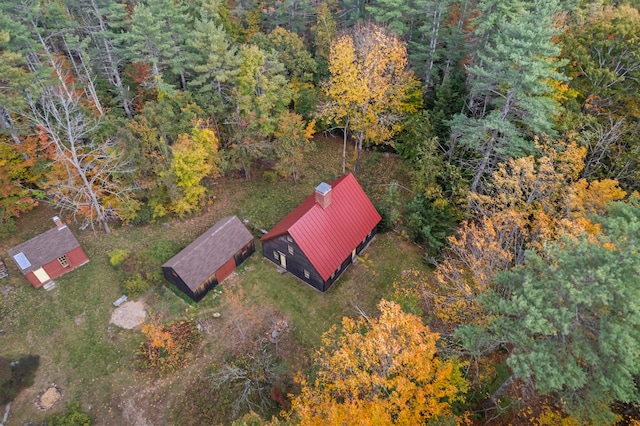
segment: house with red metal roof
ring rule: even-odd
[[[22,272],[35,288],[39,288],[43,286],[47,289],[52,288],[55,279],[64,274],[88,262],[89,259],[70,229],[64,224],[58,216],[53,216],[56,227],[45,232],[8,250],[9,255],[16,263]]]
[[[314,193],[307,198],[261,238],[264,257],[320,291],[325,292],[368,245],[376,234],[376,229],[381,217],[353,175],[349,174],[327,184],[323,182],[317,186]]]
[[[190,244],[161,266],[166,279],[195,301],[200,301],[208,292],[220,283],[228,276],[255,251],[254,237],[236,216],[229,216],[220,220]]]

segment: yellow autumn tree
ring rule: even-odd
[[[398,304],[384,300],[379,303],[380,316],[376,318],[343,319],[341,331],[335,326],[323,335],[323,345],[315,357],[316,374],[314,378],[308,379],[299,374],[297,380],[302,386],[301,394],[293,398],[291,415],[303,425],[367,425],[382,424],[413,425],[424,424],[429,420],[455,419],[451,407],[452,402],[462,400],[468,386],[455,361],[442,359],[437,355],[436,345],[439,335],[430,331],[416,315],[404,313]]]
[[[343,165],[343,173],[346,167],[346,141],[349,133],[353,136],[357,158],[354,169],[358,172],[361,168],[361,156],[364,143],[378,144],[388,142],[400,129],[400,122],[404,114],[414,112],[418,106],[408,100],[418,85],[412,73],[408,68],[408,56],[404,43],[396,36],[387,32],[371,23],[356,26],[351,34],[344,34],[335,38],[331,45],[329,64],[330,77],[322,89],[326,100],[320,107],[319,117],[344,129]]]
[[[291,176],[296,183],[298,181],[300,165],[303,163],[304,154],[315,149],[315,145],[311,141],[314,131],[315,122],[313,119],[308,125],[298,113],[286,112],[281,115],[278,125],[278,129],[275,132],[274,150],[278,160],[275,168],[279,175],[286,177]]]
[[[193,129],[191,135],[187,134],[179,135],[177,140],[171,148],[172,156],[170,166],[170,174],[175,187],[169,187],[171,201],[170,210],[182,216],[200,208],[206,191],[201,182],[206,177],[219,177],[217,150],[218,152],[218,140],[213,130],[208,128],[200,128],[199,122]]]
[[[577,236],[585,233],[595,235],[600,229],[588,219],[592,214],[603,213],[608,202],[622,199],[626,194],[614,180],[588,181],[578,178],[584,164],[585,149],[572,142],[557,141],[553,144],[541,140],[537,146],[543,154],[541,158],[527,157],[512,159],[498,165],[484,194],[470,193],[473,218],[461,223],[455,235],[449,237],[447,247],[432,279],[411,280],[408,284],[421,298],[426,306],[428,313],[451,325],[458,323],[484,325],[487,318],[476,298],[485,291],[494,287],[494,277],[499,272],[524,262],[526,251],[532,249],[541,250],[545,243],[556,240],[561,236]]]

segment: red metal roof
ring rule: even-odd
[[[271,229],[260,241],[263,241],[289,233],[322,277],[326,281],[340,265],[379,222],[381,218],[377,211],[352,174],[349,174],[330,183],[331,187],[331,203],[324,209],[315,201],[315,194],[310,195],[296,208]]]

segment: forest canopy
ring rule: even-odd
[[[638,412],[638,269],[632,241],[637,235],[637,192],[640,188],[640,14],[638,1],[410,0],[297,0],[293,1],[149,0],[6,0],[0,3],[0,236],[12,233],[15,219],[44,201],[68,213],[85,226],[100,226],[108,235],[113,225],[150,223],[165,217],[182,218],[199,213],[215,193],[213,182],[221,177],[254,180],[258,170],[273,179],[303,181],[300,165],[315,146],[314,133],[327,132],[342,141],[342,173],[373,167],[362,160],[365,150],[392,152],[402,160],[411,182],[405,187],[390,182],[384,202],[377,206],[383,217],[382,229],[395,231],[423,247],[425,260],[435,265],[433,277],[408,272],[395,286],[399,297],[421,313],[431,327],[420,332],[428,338],[430,362],[457,367],[505,353],[514,378],[504,383],[534,389],[529,396],[551,395],[549,407],[581,420],[594,418],[587,408],[591,403],[617,409],[597,421],[609,424],[620,419],[620,413]],[[338,409],[327,384],[302,381],[307,399],[322,391],[322,409]],[[446,373],[462,389],[478,390],[482,377],[468,368],[466,379]],[[463,410],[450,409],[449,402],[463,401],[453,389],[441,413],[459,419]],[[345,336],[359,326],[373,333],[380,322],[345,324]],[[408,316],[385,304],[383,315]],[[574,298],[590,287],[594,300]],[[560,360],[571,367],[564,375],[557,370]],[[400,202],[399,190],[412,194],[406,203]],[[629,355],[619,363],[621,341]],[[382,405],[385,416],[401,415]],[[489,399],[496,403],[505,387]],[[437,337],[447,344],[436,350]],[[539,300],[527,299],[535,289]],[[331,360],[329,345],[323,351]]]

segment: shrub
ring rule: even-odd
[[[180,248],[178,244],[172,241],[159,241],[150,248],[152,249],[145,251],[145,256],[150,260],[158,265],[158,266],[163,264],[174,256],[178,252]]]
[[[110,260],[110,264],[115,267],[119,265],[123,262],[128,258],[130,254],[129,250],[125,249],[114,249],[108,253],[109,255]]]
[[[150,223],[153,221],[154,217],[153,218],[154,210],[148,203],[143,203],[138,211],[136,217],[130,222],[137,225],[141,225]]]
[[[52,426],[91,426],[93,422],[89,414],[81,410],[79,403],[74,403],[68,405],[65,412],[54,416],[50,421],[45,424]]]
[[[150,285],[149,281],[145,279],[140,273],[136,273],[133,277],[129,279],[124,282],[123,290],[126,295],[133,296],[140,295],[147,291]]]
[[[274,183],[278,181],[278,174],[274,171],[266,171],[263,173],[263,177],[267,179],[270,183]]]
[[[142,332],[145,334],[146,338],[136,353],[140,358],[144,367],[149,368],[156,368],[163,372],[174,371],[185,363],[187,356],[201,338],[196,326],[192,321],[184,320],[171,323],[167,325],[158,325],[156,319],[152,318],[152,322],[142,326]]]

